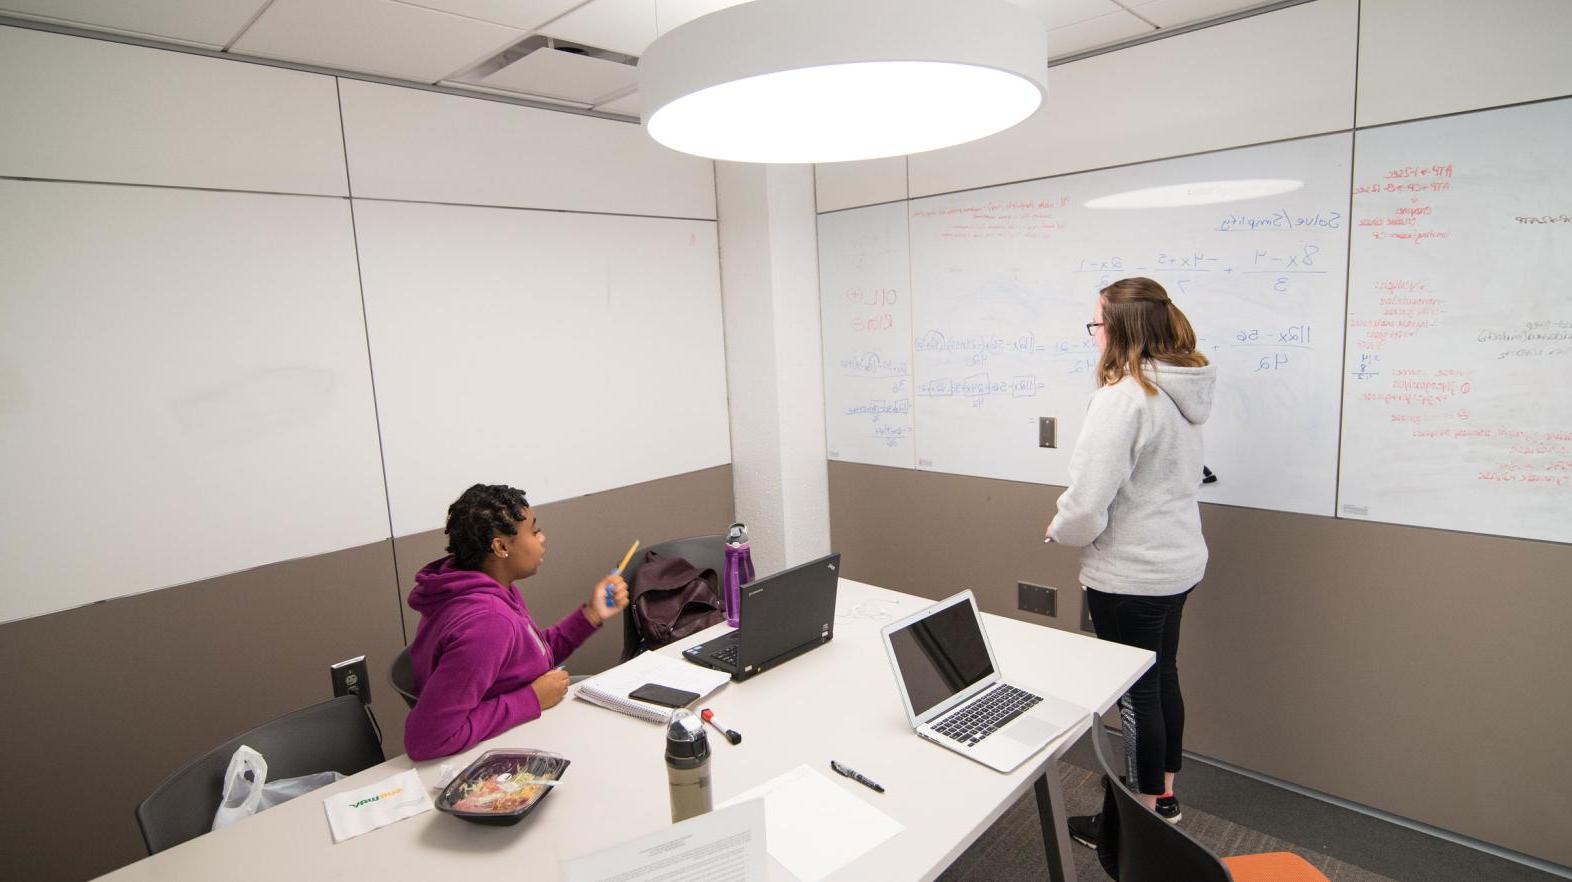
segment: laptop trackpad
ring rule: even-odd
[[[1027,716],[1016,719],[1013,724],[1004,729],[1001,733],[1012,739],[1027,745],[1035,745],[1043,743],[1053,736],[1057,730],[1054,726],[1035,717]]]

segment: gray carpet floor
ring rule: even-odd
[[[1037,882],[1047,878],[1047,865],[1034,795],[1030,792],[1018,802],[939,877],[940,882],[1013,882],[1017,880]],[[1386,877],[1185,805],[1180,826],[1220,856],[1291,850],[1301,855],[1334,882],[1393,882]],[[1060,777],[1070,814],[1091,814],[1100,809],[1103,800],[1099,776],[1067,763],[1060,763]],[[1092,850],[1073,844],[1075,869],[1079,882],[1096,882],[1107,879]]]
[[[1559,882],[1562,878],[1415,830],[1409,829],[1192,759],[1179,779],[1179,793],[1184,813],[1180,826],[1219,856],[1276,851],[1297,852],[1334,882]],[[939,877],[942,882],[1005,882],[1046,879],[1047,867],[1034,795],[1029,791]],[[1094,765],[1088,740],[1083,738],[1058,766],[1069,814],[1091,814],[1101,809],[1101,779],[1088,770]],[[1091,850],[1073,844],[1076,874],[1080,882],[1104,882],[1107,878]]]

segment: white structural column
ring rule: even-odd
[[[813,167],[806,165],[764,165],[716,162],[716,177],[734,487],[738,519],[749,525],[755,569],[762,575],[830,553],[830,542]]]

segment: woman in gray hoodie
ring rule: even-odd
[[[1181,612],[1189,592],[1203,577],[1208,555],[1199,518],[1198,491],[1202,470],[1202,425],[1210,414],[1216,369],[1196,349],[1196,336],[1189,322],[1161,285],[1145,277],[1120,280],[1100,291],[1089,330],[1100,348],[1095,390],[1069,466],[1070,483],[1047,530],[1046,540],[1083,548],[1080,573],[1098,638],[1152,650],[1157,661],[1120,701],[1129,783],[1145,804],[1175,822],[1181,814],[1172,786],[1181,763],[1184,710],[1176,663]],[[1070,818],[1071,836],[1096,848],[1097,817]]]

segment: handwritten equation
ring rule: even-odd
[[[841,359],[838,365],[846,375],[872,379],[885,379],[904,378],[909,376],[910,370],[906,361],[896,359],[875,351],[868,351],[857,355]]]
[[[996,397],[1023,398],[1036,397],[1046,385],[1034,375],[1018,375],[1003,379],[995,379],[985,372],[962,377],[945,377],[919,383],[915,392],[919,397],[934,398],[954,397],[971,400],[973,407],[980,407],[987,399]]]
[[[1031,355],[1047,351],[1047,345],[1038,341],[1033,333],[1029,332],[1011,336],[995,334],[954,335],[935,329],[924,332],[915,340],[915,350],[921,352],[960,353],[970,364],[982,364],[995,357],[1007,354]]]

